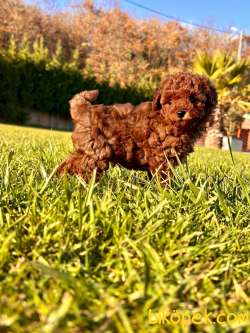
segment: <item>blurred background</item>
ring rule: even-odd
[[[247,15],[250,11],[250,3],[246,1],[211,1],[207,2],[178,0],[174,1],[147,0],[129,1],[102,0],[68,1],[64,0],[48,1],[0,0],[0,118],[1,122],[21,123],[60,129],[73,129],[69,116],[68,101],[75,93],[85,89],[100,89],[100,97],[98,103],[110,104],[120,102],[130,102],[135,104],[151,99],[157,86],[167,73],[179,71],[192,71],[206,75],[214,82],[219,94],[219,103],[216,112],[216,123],[198,143],[210,147],[227,148],[228,136],[235,150],[250,151],[250,61],[250,28]]]

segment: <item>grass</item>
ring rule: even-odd
[[[100,182],[87,185],[79,178],[70,176],[59,179],[52,175],[55,167],[71,149],[70,133],[0,125],[0,332],[28,333],[33,332],[54,333],[104,332],[135,333],[150,332],[250,332],[250,154],[234,153],[234,164],[228,152],[198,149],[189,158],[188,165],[178,167],[173,178],[165,190],[155,181],[150,181],[144,173],[129,171],[116,167],[110,169]]]

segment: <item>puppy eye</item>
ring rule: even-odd
[[[191,94],[189,97],[191,103],[193,104],[197,101],[195,95]]]
[[[171,105],[172,105],[172,101],[170,100],[169,99],[166,103],[166,104]]]

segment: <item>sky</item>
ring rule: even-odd
[[[205,25],[211,25],[219,29],[227,30],[231,27],[235,27],[239,30],[250,35],[250,0],[191,0],[132,0],[142,5],[189,22]],[[157,17],[164,21],[167,19],[127,3],[123,0],[112,0],[114,1],[106,0],[96,0],[95,2],[97,5],[101,3],[120,3],[121,8],[137,18]]]
[[[139,4],[178,18],[188,22],[193,23],[212,26],[219,29],[227,30],[231,27],[234,27],[247,34],[250,34],[250,0],[131,0]],[[132,5],[123,0],[94,0],[95,4],[98,6],[102,5],[110,7],[115,4],[117,4],[124,10],[133,16],[142,19],[152,17],[156,17],[165,22],[167,19]],[[65,4],[69,3],[71,0],[54,0],[60,8],[64,8]],[[28,2],[32,2],[32,0],[25,0]]]

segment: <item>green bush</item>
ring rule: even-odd
[[[21,44],[18,49],[14,40],[10,40],[9,49],[0,51],[0,119],[12,122],[24,122],[30,110],[35,110],[52,114],[57,114],[65,117],[69,116],[68,103],[69,99],[76,93],[82,90],[100,89],[100,95],[98,99],[98,103],[108,104],[128,102],[135,104],[139,103],[152,97],[153,86],[143,83],[137,83],[133,86],[122,88],[118,85],[110,87],[108,82],[98,83],[93,75],[83,75],[81,70],[78,65],[78,55],[77,51],[73,52],[71,62],[63,62],[61,57],[62,51],[60,43],[58,43],[55,53],[50,56],[47,48],[44,45],[43,39],[40,38],[31,46],[25,36]]]

